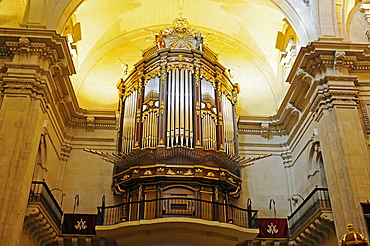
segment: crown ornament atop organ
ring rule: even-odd
[[[120,100],[120,126],[118,136],[118,153],[104,153],[92,150],[87,150],[100,155],[105,159],[115,164],[113,183],[116,192],[127,191],[131,197],[139,188],[150,184],[154,190],[166,190],[169,184],[190,187],[196,190],[208,189],[212,192],[217,192],[217,197],[223,197],[222,203],[226,201],[229,194],[238,195],[241,185],[239,170],[250,162],[266,156],[248,159],[238,156],[238,151],[235,107],[239,90],[238,85],[233,83],[232,78],[225,67],[219,63],[217,54],[204,45],[202,34],[190,26],[185,18],[179,17],[173,22],[171,27],[154,35],[156,44],[142,52],[142,59],[134,65],[130,72],[121,79],[118,85]],[[161,195],[157,191],[156,198]]]

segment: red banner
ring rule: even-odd
[[[259,235],[256,237],[263,238],[289,238],[289,232],[287,224],[287,219],[266,218],[261,219],[261,218],[258,219],[258,223]]]

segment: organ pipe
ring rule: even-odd
[[[162,148],[173,148],[179,146],[190,148],[198,147],[207,150],[223,151],[228,154],[233,155],[237,153],[236,135],[235,104],[233,96],[238,93],[223,67],[214,60],[207,60],[213,53],[206,48],[207,54],[200,58],[190,50],[184,48],[183,50],[164,50],[150,51],[147,57],[144,51],[145,59],[137,64],[135,69],[121,82],[122,106],[121,118],[122,117],[120,145],[120,150],[126,153],[138,148],[150,148],[157,149],[159,144]]]

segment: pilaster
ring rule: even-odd
[[[7,29],[0,29],[0,65],[1,69],[0,84],[0,140],[1,144],[0,151],[0,161],[1,165],[0,174],[0,184],[2,188],[0,192],[0,205],[1,209],[0,220],[0,236],[2,245],[18,246],[25,219],[30,188],[37,157],[39,143],[41,136],[44,132],[44,116],[52,109],[53,105],[70,92],[66,87],[65,80],[74,70],[65,39],[51,31],[38,31]]]
[[[369,70],[368,48],[366,44],[358,44],[338,42],[319,41],[301,49],[293,69],[288,78],[291,83],[291,87],[287,94],[284,104],[292,103],[302,112],[303,117],[310,117],[317,130],[317,139],[320,143],[335,225],[337,239],[346,232],[346,225],[350,222],[358,225],[358,230],[364,233],[368,232],[366,226],[360,202],[368,200],[370,192],[370,171],[368,151],[365,139],[366,129],[363,122],[361,112],[361,102],[359,98],[361,86],[358,80],[365,76],[359,75]]]
[[[346,230],[346,224],[354,220],[360,228],[360,231],[365,232],[366,228],[361,208],[360,201],[368,200],[368,195],[370,191],[369,173],[369,161],[359,113],[359,107],[357,99],[358,90],[355,87],[356,76],[327,76],[322,80],[323,90],[319,91],[313,105],[317,113],[316,118],[318,125],[320,139],[327,178],[329,191],[332,202],[332,208],[336,224],[337,235],[342,235]]]
[[[337,19],[335,9],[336,11],[336,5],[335,1],[329,0],[318,0],[316,2],[317,6],[316,4],[317,11],[316,12],[318,21],[319,37],[321,39],[330,39],[334,40],[339,38],[338,27]]]

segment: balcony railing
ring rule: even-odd
[[[315,188],[300,205],[290,216],[288,216],[290,234],[293,235],[305,222],[309,220],[310,217],[320,210],[326,210],[331,209],[330,197],[327,188]]]
[[[103,205],[102,207],[98,207],[98,225],[111,225],[121,223],[127,221],[150,220],[150,219],[170,217],[181,217],[196,218],[200,219],[230,223],[247,228],[256,228],[257,210],[242,209],[232,205],[196,199],[186,198],[162,198],[158,199],[148,200],[124,203],[118,205],[106,207]]]
[[[62,211],[54,197],[45,182],[37,181],[33,181],[31,185],[31,189],[30,191],[28,203],[30,204],[37,203],[41,203],[48,213],[57,227],[61,227],[61,220],[63,212]]]

